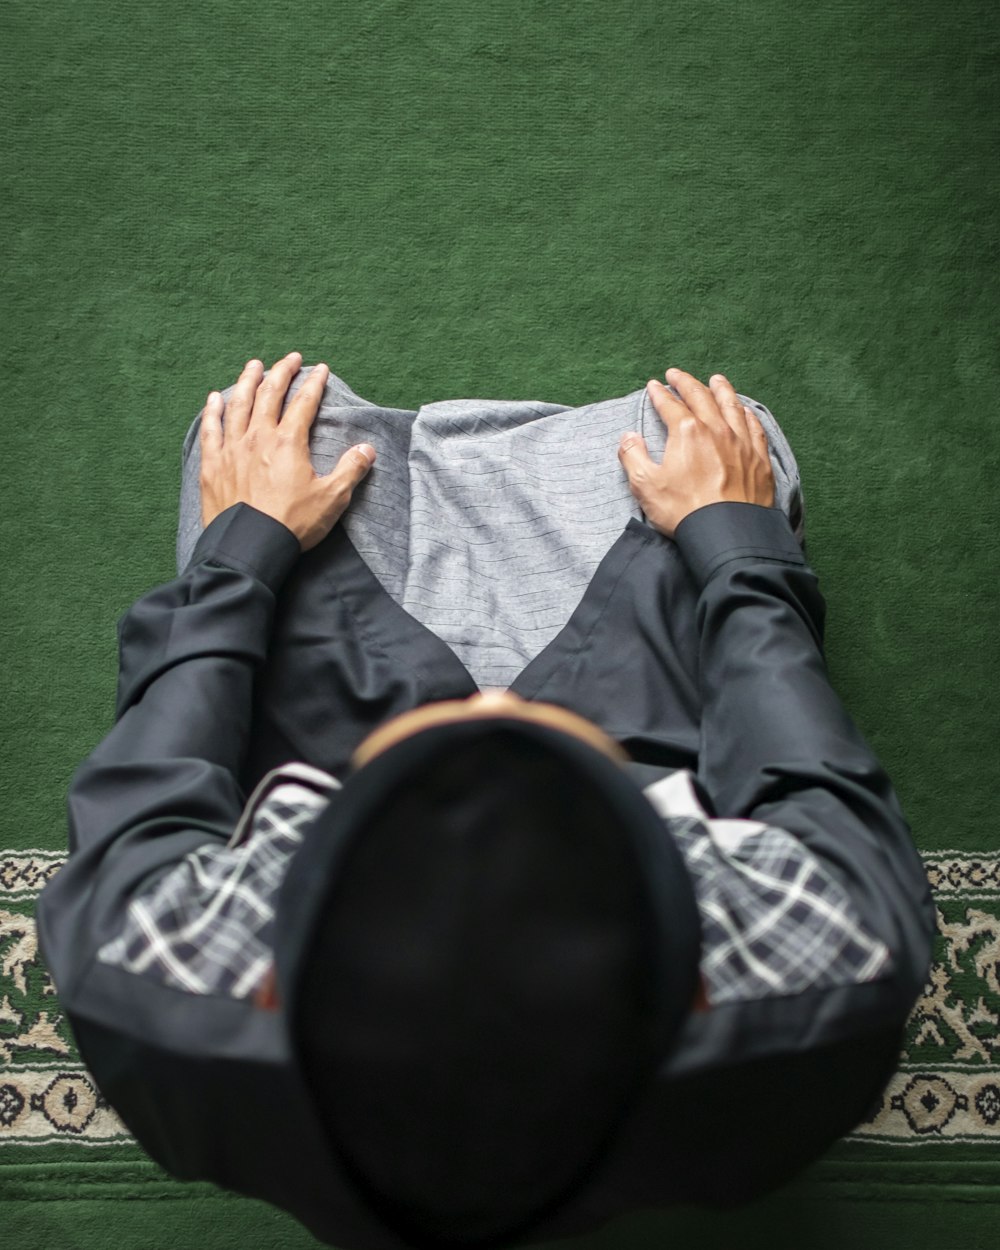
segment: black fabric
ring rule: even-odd
[[[639,787],[682,767],[696,772],[699,796],[712,815],[764,820],[793,832],[847,887],[864,924],[888,944],[894,963],[880,979],[722,1004],[687,1016],[660,1061],[651,1087],[600,1166],[560,1207],[514,1236],[520,1245],[591,1233],[621,1213],[684,1202],[715,1206],[750,1201],[797,1173],[866,1116],[893,1069],[906,1019],[926,984],[935,929],[934,896],[891,782],[828,681],[822,654],[824,598],[779,510],[721,502],[693,512],[677,529],[675,542],[633,519],[607,554],[566,627],[511,685],[516,694],[560,704],[592,720],[626,747],[635,762],[623,770],[581,743],[579,755],[633,782],[630,829],[657,827],[661,847],[674,842]],[[289,1039],[290,1011],[262,1012],[251,1000],[184,993],[103,964],[96,952],[120,933],[129,900],[151,877],[204,843],[227,844],[260,771],[295,759],[321,767],[345,783],[336,805],[345,814],[381,799],[377,761],[349,778],[349,753],[367,733],[395,713],[478,689],[457,656],[390,599],[339,528],[300,558],[280,523],[239,503],[208,525],[184,574],[140,597],[119,623],[120,675],[114,727],[75,771],[68,793],[69,858],[43,889],[35,911],[39,946],[96,1085],[150,1155],[177,1177],[206,1180],[288,1210],[322,1242],[349,1250],[403,1250],[413,1244],[374,1212],[325,1134]],[[279,982],[295,967],[297,904],[305,913],[345,841],[319,822],[285,877],[293,891],[275,919]],[[671,915],[674,860],[659,860],[636,833],[651,891]]]

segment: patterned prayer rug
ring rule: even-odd
[[[923,855],[937,905],[938,932],[930,978],[910,1017],[902,1062],[870,1117],[837,1145],[837,1157],[848,1160],[852,1144],[880,1144],[890,1153],[918,1150],[929,1143],[1000,1143],[1000,853],[941,851]],[[93,1147],[120,1147],[122,1157],[136,1157],[137,1145],[96,1089],[79,1058],[36,943],[33,915],[34,899],[65,858],[56,852],[27,850],[0,853],[0,1145],[25,1148],[29,1161],[68,1160],[67,1144],[92,1157]]]

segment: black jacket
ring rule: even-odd
[[[119,622],[120,666],[115,726],[74,774],[68,800],[70,858],[39,896],[38,939],[84,1061],[100,1089],[148,1154],[178,1179],[207,1179],[289,1210],[319,1238],[342,1247],[396,1250],[403,1244],[359,1205],[328,1146],[287,1044],[282,1015],[236,999],[188,994],[99,963],[94,953],[120,931],[130,896],[205,841],[225,845],[257,780],[282,762],[298,759],[343,777],[351,749],[378,722],[431,699],[464,697],[478,688],[452,651],[388,598],[340,528],[305,556],[284,525],[241,503],[219,516],[204,532],[183,575],[141,597]],[[586,1192],[520,1242],[577,1235],[631,1209],[689,1203],[731,1208],[778,1187],[861,1122],[896,1069],[908,1015],[928,979],[935,915],[928,879],[889,780],[828,682],[822,650],[825,601],[783,512],[724,502],[700,509],[681,522],[674,541],[633,519],[605,558],[568,625],[510,687],[519,694],[561,703],[595,720],[629,749],[637,786],[690,766],[717,816],[748,817],[787,829],[803,840],[848,889],[867,925],[892,951],[892,967],[881,980],[728,1004],[691,1016],[609,1161]]]

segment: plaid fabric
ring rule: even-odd
[[[674,815],[663,821],[681,849],[695,889],[703,927],[701,965],[710,1004],[797,993],[808,988],[869,981],[885,973],[892,964],[888,947],[865,929],[846,890],[796,838],[785,830],[751,821],[722,820]],[[247,997],[260,985],[271,960],[270,938],[276,892],[306,826],[329,801],[329,796],[297,783],[278,784],[252,812],[245,841],[238,845],[201,847],[149,884],[130,903],[121,935],[98,950],[99,960],[193,993]]]
[[[277,892],[292,854],[302,840],[302,830],[329,801],[304,785],[288,783],[277,786],[255,812],[248,840],[236,846],[205,845],[156,878],[130,902],[122,935],[98,950],[99,960],[194,993],[248,997],[261,983],[273,956],[269,938]]]
[[[676,817],[669,819],[670,830],[681,849],[696,891],[703,931],[701,965],[710,1004],[798,993],[808,988],[868,981],[886,973],[892,964],[889,949],[862,926],[858,912],[845,889],[793,835],[780,828],[739,821],[755,827],[729,851],[712,826],[732,826],[738,822]]]

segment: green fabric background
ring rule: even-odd
[[[183,0],[155,6],[6,0],[0,45],[2,120],[3,532],[1,848],[65,850],[65,792],[73,771],[113,723],[117,618],[144,591],[173,577],[181,439],[209,391],[231,385],[251,355],[270,365],[292,348],[327,364],[365,398],[407,408],[451,397],[537,399],[574,406],[630,392],[675,364],[704,380],[716,370],[772,409],[798,456],[806,498],[809,553],[828,603],[827,658],[832,681],[894,781],[921,851],[996,855],[997,707],[997,227],[1000,10],[984,0],[861,0],[596,3],[348,0],[291,3]],[[997,1140],[845,1141],[784,1191],[729,1217],[686,1210],[632,1215],[575,1244],[605,1248],[683,1246],[994,1246],[1000,1238],[1000,1155]],[[297,1247],[317,1244],[289,1216],[205,1186],[175,1183],[131,1145],[5,1145],[0,1138],[0,1232],[9,1247]],[[979,966],[983,1063],[999,1065],[997,967],[987,942]]]

